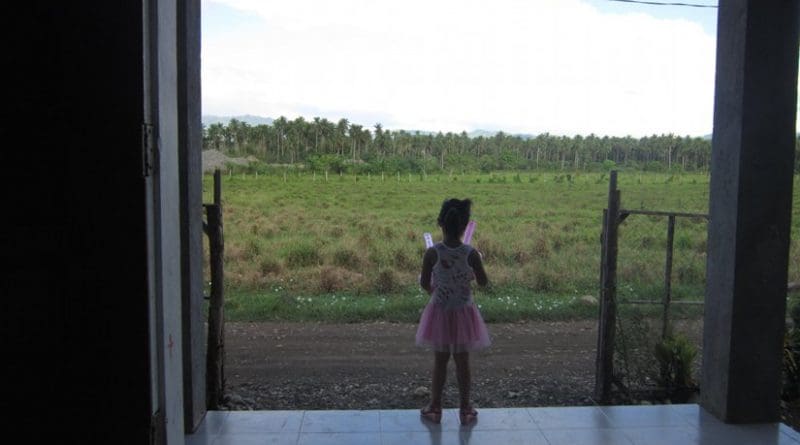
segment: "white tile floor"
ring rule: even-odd
[[[209,411],[197,432],[187,436],[187,445],[272,445],[415,445],[419,444],[448,445],[464,444],[481,445],[529,444],[534,445],[695,445],[800,445],[800,434],[784,424],[727,425],[719,421],[696,404],[680,405],[585,407],[489,408],[479,409],[478,422],[469,427],[459,426],[457,410],[445,410],[441,424],[437,425],[421,420],[417,410],[311,411]]]

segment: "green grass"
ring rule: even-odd
[[[442,236],[435,222],[442,200],[452,197],[473,199],[473,218],[478,224],[472,243],[482,251],[494,292],[475,294],[486,321],[510,321],[528,319],[596,318],[596,308],[579,304],[582,295],[598,295],[601,212],[607,203],[608,176],[595,173],[524,173],[410,176],[374,175],[367,177],[329,175],[329,180],[307,173],[269,176],[223,175],[222,189],[225,232],[226,317],[237,320],[280,320],[360,321],[367,320],[415,321],[426,299],[416,285],[424,249],[423,232],[432,232],[436,240]],[[618,277],[621,299],[660,299],[663,292],[666,233],[666,218],[632,215],[620,227]],[[623,208],[702,213],[707,211],[709,177],[702,174],[673,175],[620,171],[618,180]],[[706,220],[679,218],[676,226],[672,292],[675,299],[702,299],[705,279]],[[789,281],[800,279],[800,250],[794,241],[790,251]],[[800,206],[794,205],[792,239],[800,239]],[[204,176],[204,202],[211,202],[212,176]]]
[[[293,295],[277,288],[272,292],[257,293],[232,291],[228,293],[225,306],[226,318],[231,321],[330,321],[347,323],[380,320],[392,322],[417,322],[428,297],[424,293],[411,289],[391,295],[356,295],[347,292],[317,295]],[[565,320],[579,318],[591,318],[597,315],[597,307],[583,303],[575,296],[566,296],[551,294],[535,294],[520,288],[508,288],[501,292],[476,292],[475,299],[486,322],[510,322],[522,319],[553,320]]]

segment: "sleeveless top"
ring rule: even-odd
[[[464,244],[455,248],[449,247],[441,242],[434,245],[438,257],[432,271],[434,290],[432,294],[432,302],[441,305],[446,309],[457,309],[472,303],[471,280],[475,278],[474,273],[467,260],[473,249],[472,245]]]

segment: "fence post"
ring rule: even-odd
[[[606,265],[605,260],[606,260],[605,255],[606,246],[605,239],[607,230],[608,216],[608,209],[603,209],[603,214],[601,224],[601,231],[600,240],[601,244],[600,265],[600,280],[601,286],[604,281]],[[598,309],[601,307],[603,306],[599,306]]]
[[[215,169],[214,178],[214,203],[204,205],[207,213],[207,233],[209,237],[209,246],[211,285],[209,303],[207,348],[207,408],[213,410],[218,409],[223,398],[224,384],[224,320],[223,267],[224,247],[221,196],[221,188],[220,171]]]
[[[673,256],[674,235],[676,218],[675,215],[669,215],[668,220],[667,243],[667,247],[665,267],[665,293],[663,299],[662,330],[662,341],[666,338],[668,329],[669,319],[669,309],[671,301],[671,280]]]
[[[221,178],[219,169],[215,169],[214,175],[213,194],[213,204],[220,206],[221,204]]]
[[[598,336],[598,343],[596,361],[595,397],[601,402],[605,403],[609,400],[613,378],[613,364],[614,342],[616,319],[616,295],[617,244],[617,236],[619,220],[620,198],[620,193],[617,187],[617,171],[610,171],[608,205],[605,213],[604,230],[601,252],[601,283],[599,307]]]

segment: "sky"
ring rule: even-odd
[[[603,0],[292,0],[202,0],[202,46],[201,50],[203,114],[229,116],[249,114],[267,117],[347,119],[370,128],[379,122],[387,129],[453,132],[481,130],[531,134],[633,136],[660,134],[703,136],[712,132],[717,9],[641,5]],[[686,0],[696,4],[715,5],[715,0]]]

